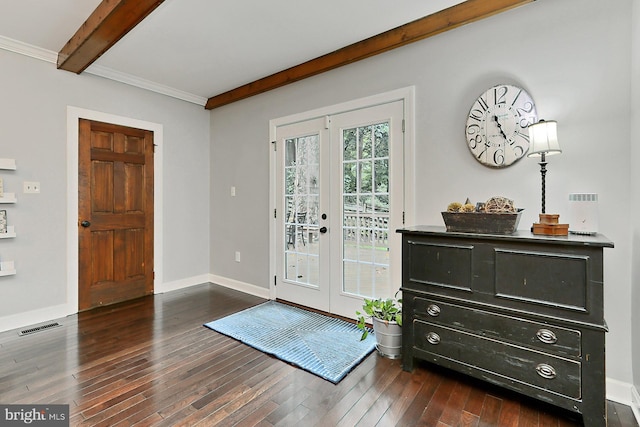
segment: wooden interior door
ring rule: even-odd
[[[79,246],[79,311],[132,299],[153,293],[153,186],[154,180],[153,157],[153,133],[149,131],[81,119],[79,125],[79,217],[78,224]]]

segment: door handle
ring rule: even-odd
[[[91,225],[90,221],[84,220],[80,223],[81,226],[86,228],[90,226]]]
[[[324,226],[320,228],[319,231],[322,234],[326,233],[328,231],[327,227]]]

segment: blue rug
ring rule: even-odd
[[[236,339],[252,347],[290,363],[332,382],[337,383],[343,378],[369,354],[375,349],[375,339],[370,333],[366,340],[360,341],[361,331],[351,323],[273,301],[269,301],[262,304],[205,324],[204,326]]]

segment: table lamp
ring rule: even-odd
[[[562,152],[560,148],[557,136],[557,121],[549,121],[541,120],[529,126],[529,146],[528,157],[540,157],[540,165],[542,197],[542,209],[539,215],[539,222],[533,224],[532,229],[533,234],[546,235],[568,235],[569,224],[559,224],[559,214],[547,214],[545,210],[545,198],[546,186],[545,182],[546,174],[546,156],[551,155],[558,154]]]

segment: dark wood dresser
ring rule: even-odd
[[[605,361],[605,334],[607,328],[603,313],[603,248],[613,248],[613,243],[603,236],[541,236],[521,231],[511,235],[498,235],[446,232],[444,227],[418,226],[398,230],[403,236],[402,294],[403,300],[403,368],[411,372],[416,357],[516,391],[582,415],[586,426],[606,426]]]

